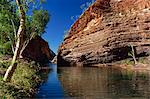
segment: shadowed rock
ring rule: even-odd
[[[55,53],[50,49],[48,43],[43,39],[39,36],[37,36],[31,40],[28,45],[24,51],[22,55],[24,58],[27,58],[35,61],[41,63],[45,63],[50,61],[55,57]]]

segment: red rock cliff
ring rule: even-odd
[[[26,58],[36,61],[40,63],[45,63],[52,60],[55,56],[55,54],[49,47],[47,42],[39,36],[37,36],[31,40],[28,45],[24,51],[22,55],[25,59]]]
[[[148,54],[150,46],[150,0],[98,0],[88,8],[79,18],[72,26],[67,37],[64,40],[64,41],[60,47],[58,52],[58,60],[57,58],[58,65],[76,65],[80,64],[83,65],[87,65],[103,63],[108,63],[125,59],[129,57],[128,54],[131,50],[131,46],[130,45],[134,46],[136,53],[135,53],[137,57],[144,56]]]

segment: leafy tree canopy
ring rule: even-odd
[[[7,54],[11,52],[12,54],[12,51],[11,50],[15,42],[18,28],[19,26],[19,14],[17,6],[15,0],[0,0],[0,53],[5,53]],[[26,27],[25,36],[25,40],[29,40],[32,39],[31,36],[33,37],[37,35],[41,36],[45,31],[46,26],[49,20],[49,15],[47,10],[43,10],[41,5],[43,2],[47,2],[44,0],[21,0],[21,4],[22,4],[24,9],[26,12]],[[7,51],[6,48],[6,44],[7,46]]]

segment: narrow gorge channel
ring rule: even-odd
[[[34,97],[39,98],[51,98],[49,97],[54,98],[60,98],[61,96],[61,98],[65,96],[64,93],[62,86],[58,78],[57,70],[57,66],[55,65],[50,64],[50,65],[52,68],[52,69],[48,75],[48,79],[40,86],[38,90],[38,94]]]

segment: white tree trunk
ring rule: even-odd
[[[34,31],[33,34],[32,32],[29,39],[28,37],[26,41],[24,41],[24,42],[21,50],[19,56],[19,58],[23,58],[22,55],[23,52],[29,43],[33,38],[35,35]]]
[[[7,70],[4,76],[3,80],[9,82],[10,81],[17,66],[16,59],[18,58],[23,42],[23,37],[25,29],[25,13],[20,0],[16,0],[16,4],[17,4],[20,15],[20,24],[17,34],[17,39],[15,49],[14,55],[12,60],[11,64]]]
[[[132,52],[132,56],[134,60],[134,63],[137,64],[137,61],[135,55],[135,51],[132,44],[131,46],[130,44]]]

